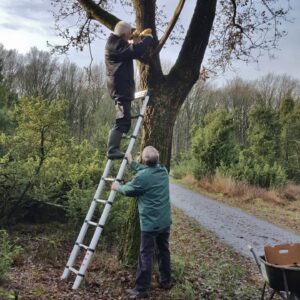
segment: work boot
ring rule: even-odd
[[[149,296],[149,292],[145,291],[138,291],[138,290],[134,288],[132,289],[126,289],[127,294],[131,297],[138,298],[148,298]]]
[[[109,159],[121,159],[124,157],[124,153],[119,150],[122,137],[122,132],[119,131],[115,129],[111,129],[109,136],[108,143],[108,150],[107,155]]]

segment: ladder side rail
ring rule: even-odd
[[[70,272],[70,268],[72,267],[80,249],[79,243],[81,245],[83,241],[89,226],[89,225],[86,221],[86,220],[90,221],[91,220],[98,202],[94,200],[99,198],[105,184],[104,178],[108,175],[112,164],[112,160],[108,160],[102,176],[99,183],[92,202],[90,206],[78,236],[74,245],[71,253],[65,268],[62,277],[61,275],[61,279],[65,279],[69,276]]]
[[[80,285],[81,282],[88,267],[92,257],[106,221],[113,202],[116,195],[116,191],[111,191],[108,199],[103,211],[97,227],[94,234],[89,246],[90,251],[89,249],[86,253],[74,283],[72,289],[77,289]],[[136,137],[138,133],[143,120],[143,117],[149,100],[149,96],[147,95],[144,100],[140,113],[140,116],[137,121],[133,134]],[[127,158],[124,158],[120,167],[116,180],[121,180],[125,170],[127,162]],[[132,137],[128,146],[126,153],[127,154],[131,153],[136,138],[133,137]]]

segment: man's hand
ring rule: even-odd
[[[140,33],[136,30],[132,33],[131,40],[130,38],[129,43],[134,44],[136,44],[140,42],[141,40]]]
[[[116,191],[119,185],[119,183],[117,182],[113,182],[111,186],[111,190]]]
[[[131,153],[129,153],[124,156],[126,157],[129,164],[131,164],[133,160],[132,157]]]

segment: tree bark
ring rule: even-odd
[[[137,256],[139,251],[140,239],[140,228],[138,211],[137,207],[137,203],[135,199],[133,199],[130,204],[130,206],[127,220],[123,229],[122,230],[123,232],[121,240],[120,247],[119,257],[124,265],[130,267],[136,266],[137,262]],[[130,230],[127,229],[130,228]]]

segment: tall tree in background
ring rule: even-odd
[[[177,114],[194,84],[198,81],[200,74],[205,79],[207,75],[205,68],[200,69],[210,37],[210,47],[213,60],[210,60],[210,67],[223,67],[232,59],[236,58],[248,61],[260,55],[262,50],[269,50],[276,47],[279,38],[286,33],[280,31],[280,23],[285,18],[289,8],[288,3],[286,8],[282,7],[274,0],[261,0],[259,4],[253,0],[230,0],[220,1],[217,7],[217,0],[194,0],[195,6],[188,29],[183,31],[185,35],[182,42],[173,38],[174,43],[181,43],[181,48],[176,61],[167,74],[163,74],[159,53],[171,35],[174,27],[178,26],[178,22],[185,0],[180,0],[169,22],[165,22],[165,16],[161,5],[167,3],[167,1],[146,0],[120,1],[69,0],[52,0],[53,5],[57,7],[56,20],[56,26],[60,36],[66,39],[66,45],[53,47],[59,52],[63,53],[73,46],[81,50],[87,45],[104,33],[104,26],[112,31],[119,19],[113,14],[116,4],[128,7],[135,14],[136,28],[140,31],[146,28],[152,28],[155,43],[147,64],[139,64],[140,89],[147,88],[151,90],[151,99],[144,118],[141,147],[151,144],[159,149],[161,162],[169,168],[171,155],[173,129]],[[77,30],[72,31],[67,20],[68,16],[72,20],[76,17]],[[163,35],[159,38],[157,33],[161,27],[165,27]],[[136,237],[127,240],[129,248]],[[128,224],[129,233],[132,229]],[[136,223],[130,222],[135,227]],[[137,209],[134,204],[133,209]]]
[[[300,180],[300,173],[299,169],[300,165],[299,156],[300,134],[300,118],[299,109],[295,108],[295,101],[290,97],[286,97],[281,103],[279,110],[279,119],[281,127],[280,138],[280,151],[282,164],[287,171],[287,175],[289,179]]]

